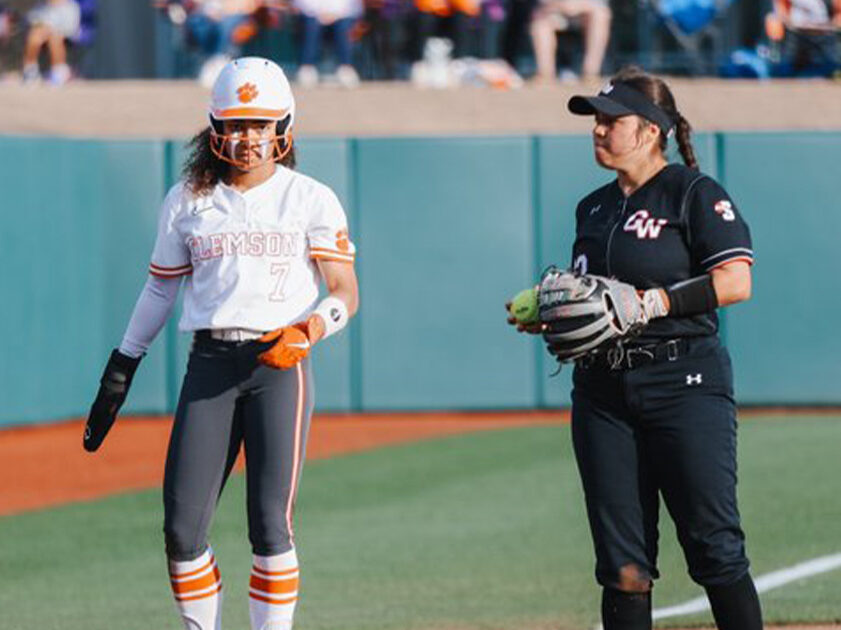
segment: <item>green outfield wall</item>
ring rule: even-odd
[[[533,282],[545,265],[568,263],[576,200],[611,177],[592,163],[589,138],[582,136],[512,136],[508,137],[306,138],[299,140],[300,170],[329,184],[344,203],[359,252],[357,266],[362,294],[360,314],[347,331],[314,349],[318,408],[324,410],[498,409],[566,406],[569,402],[570,369],[550,378],[555,366],[536,341],[513,333],[504,322],[504,299]],[[99,141],[0,137],[0,185],[4,191],[2,245],[4,309],[0,309],[0,425],[28,424],[83,415],[93,397],[110,348],[118,343],[143,283],[154,237],[158,206],[167,188],[175,182],[184,151],[179,141]],[[841,132],[699,134],[694,141],[704,170],[726,185],[751,225],[757,258],[752,301],[724,310],[722,335],[733,353],[739,402],[750,404],[841,404],[841,341],[836,322],[841,303],[838,280],[841,209],[837,189]],[[165,413],[174,408],[190,339],[177,331],[173,317],[142,364],[125,409],[134,413]]]

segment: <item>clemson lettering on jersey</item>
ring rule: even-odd
[[[303,233],[263,232],[248,232],[242,231],[212,234],[205,236],[194,236],[187,239],[187,245],[190,250],[193,263],[223,256],[249,256],[292,257],[300,255],[302,249]]]

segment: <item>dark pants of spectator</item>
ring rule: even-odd
[[[503,58],[516,69],[518,59],[521,53],[525,48],[525,43],[528,39],[530,47],[530,40],[527,36],[528,26],[534,9],[537,4],[537,0],[511,0],[507,8],[508,13],[503,35]]]
[[[322,35],[325,28],[331,29],[336,57],[339,65],[352,65],[350,32],[355,22],[355,18],[343,18],[325,26],[316,17],[302,16],[303,40],[301,58],[302,65],[316,65],[320,60]]]
[[[365,15],[365,21],[369,26],[374,55],[381,67],[382,79],[396,79],[398,72],[398,59],[400,31],[400,24],[397,17],[388,15],[382,7],[367,7]]]
[[[834,34],[826,35],[800,33],[796,31],[788,31],[783,44],[782,57],[785,63],[790,64],[790,73],[796,76],[819,76],[828,77],[841,67],[841,44]]]
[[[233,57],[238,56],[240,52],[240,47],[234,43],[234,31],[249,18],[245,15],[236,15],[228,16],[218,21],[212,19],[206,15],[198,13],[189,16],[186,23],[187,29],[190,37],[203,53],[209,56],[223,53]]]
[[[501,57],[500,50],[501,36],[505,22],[505,8],[501,2],[484,2],[482,5],[480,21],[480,34],[478,52],[478,57],[482,59],[496,59]]]
[[[414,45],[411,46],[410,58],[414,61],[422,60],[426,42],[429,38],[438,35],[449,37],[453,42],[453,58],[465,57],[469,54],[470,21],[472,17],[456,11],[449,18],[442,18],[430,13],[418,12],[416,15]]]

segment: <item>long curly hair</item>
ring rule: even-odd
[[[197,134],[185,145],[188,151],[188,156],[182,168],[182,176],[188,188],[193,194],[198,196],[206,194],[213,190],[217,183],[224,180],[229,174],[230,165],[213,154],[211,147],[211,127],[208,126]],[[282,166],[292,169],[296,167],[295,143],[279,162]]]

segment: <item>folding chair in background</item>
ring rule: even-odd
[[[652,71],[682,71],[694,75],[713,75],[725,54],[724,37],[724,27],[731,0],[639,0],[637,25],[639,46],[638,57],[640,65]],[[672,36],[677,45],[677,50],[669,51],[664,50],[663,32]],[[655,45],[655,32],[659,35]]]

